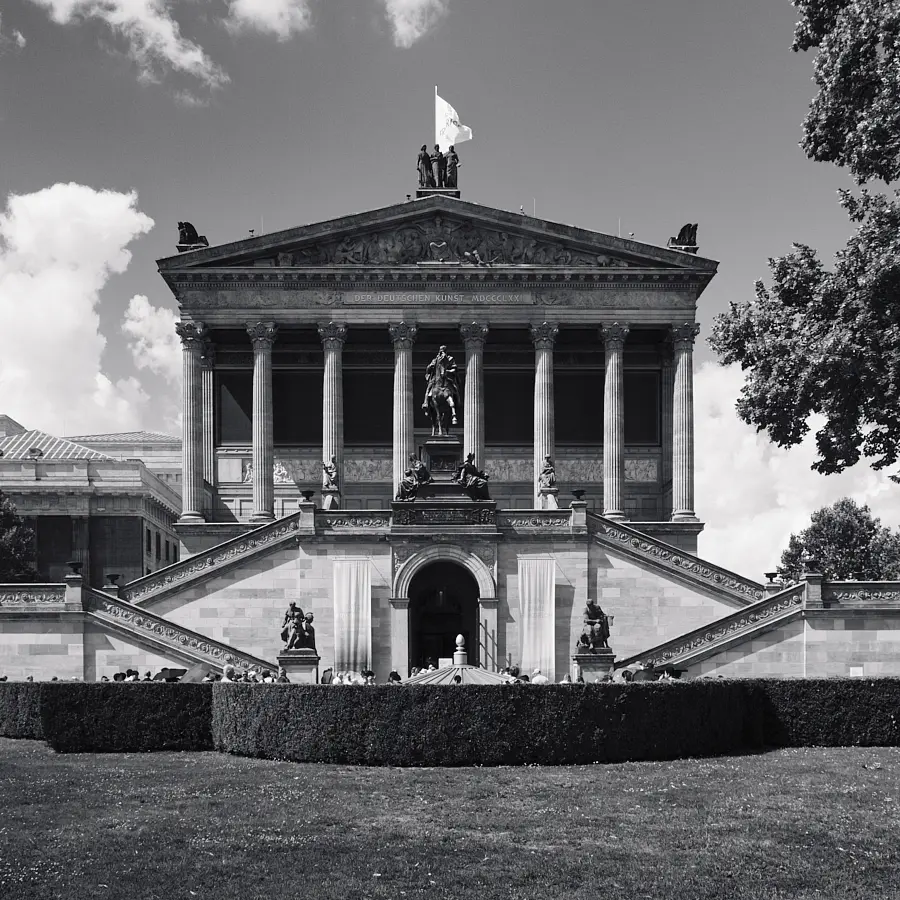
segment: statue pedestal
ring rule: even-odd
[[[283,650],[277,658],[279,667],[283,667],[291,683],[310,684],[317,684],[319,677],[319,666],[320,658],[315,649],[305,648],[293,650]]]
[[[539,492],[540,496],[540,509],[559,509],[558,498],[559,488],[540,488]]]
[[[604,680],[610,669],[614,668],[615,656],[611,649],[605,648],[594,650],[583,650],[579,649],[572,658],[576,664],[579,672],[587,683],[591,683]]]
[[[467,500],[468,496],[462,486],[452,480],[462,461],[462,444],[458,436],[429,437],[424,444],[425,463],[432,477],[432,482],[419,487],[417,500],[430,501],[452,501]]]
[[[322,510],[332,510],[340,508],[340,491],[335,489],[322,489]]]
[[[416,195],[417,199],[432,196],[447,196],[460,199],[460,190],[457,188],[434,188],[426,187],[416,189]]]

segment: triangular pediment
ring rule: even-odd
[[[274,267],[280,268],[405,266],[429,264],[555,268],[626,268],[683,270],[714,273],[718,263],[696,255],[441,196],[433,196],[388,207],[215,246],[204,247],[158,261],[161,272],[204,269]]]

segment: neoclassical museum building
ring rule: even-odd
[[[90,588],[73,572],[63,585],[35,585],[28,600],[20,588],[0,587],[0,672],[40,671],[91,679],[128,667],[278,665],[286,610],[291,603],[314,616],[315,660],[296,676],[312,680],[317,670],[375,670],[378,679],[452,657],[456,635],[463,634],[470,664],[494,670],[513,663],[556,679],[610,664],[605,648],[585,646],[587,603],[603,607],[617,666],[643,661],[697,674],[879,674],[900,669],[900,585],[824,584],[813,563],[800,584],[763,583],[725,570],[697,556],[701,524],[694,502],[693,354],[699,305],[718,264],[698,254],[695,225],[659,247],[467,202],[456,191],[425,189],[408,202],[216,246],[185,240],[158,270],[178,301],[184,370],[184,420],[179,562],[117,587]]]

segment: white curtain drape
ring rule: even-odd
[[[551,680],[555,680],[555,559],[518,559],[518,570],[521,654],[521,672],[530,676],[536,667]]]
[[[334,563],[334,587],[335,671],[353,671],[358,672],[371,667],[372,655],[372,614],[370,561],[366,559],[336,559]]]

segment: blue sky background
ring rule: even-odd
[[[123,8],[164,11],[205,55],[206,81],[231,79],[217,88],[157,57],[138,65],[126,39],[95,16],[72,17],[61,25],[67,2],[89,12],[93,0],[0,0],[0,196],[34,194],[60,181],[137,195],[136,208],[156,222],[149,231],[132,216],[109,253],[127,245],[133,256],[124,271],[95,279],[100,292],[84,307],[99,314],[96,368],[115,386],[119,403],[102,414],[83,413],[63,386],[50,413],[38,414],[36,400],[7,383],[0,410],[56,431],[115,430],[110,423],[172,430],[178,399],[177,358],[168,367],[152,354],[178,354],[160,335],[169,327],[122,333],[123,318],[134,294],[147,296],[149,311],[176,304],[156,272],[155,259],[175,253],[176,221],[187,218],[215,244],[242,238],[251,228],[271,231],[397,202],[415,187],[416,148],[432,139],[434,84],[474,131],[474,140],[460,146],[463,198],[509,210],[537,207],[537,216],[615,234],[621,217],[621,234],[661,245],[686,222],[699,222],[700,253],[721,261],[719,273],[701,299],[698,365],[713,358],[703,342],[714,314],[752,295],[753,279],[768,276],[767,257],[787,253],[793,240],[816,246],[828,262],[851,232],[834,192],[851,184],[839,169],[808,161],[798,146],[802,120],[814,91],[811,55],[790,52],[796,12],[786,0],[555,0],[317,0],[304,11],[302,0],[232,0],[232,28],[226,27],[226,1],[113,0]],[[855,491],[863,501],[882,494],[884,482],[862,469],[852,484],[809,474],[810,449],[792,451],[786,484],[771,484],[785,459],[729,414],[741,378],[703,369],[698,377],[698,452],[717,458],[734,441],[747,446],[746,498],[729,497],[726,504],[763,503],[786,514],[769,527],[781,542],[788,521],[800,525],[821,497]],[[19,312],[33,327],[54,328],[59,306],[30,304],[25,290],[10,293],[11,274],[42,264],[42,241],[37,239],[28,265],[7,251],[7,328]],[[721,502],[714,459],[698,475],[698,509],[713,523]],[[299,26],[283,40],[266,28],[266,10],[292,5]],[[433,14],[420,30],[396,31],[388,10]],[[102,215],[84,229],[84,249],[100,246],[107,238]],[[234,29],[235,6],[250,11],[251,27]],[[806,478],[803,498],[783,494],[795,478]],[[52,203],[34,221],[53,229]],[[63,278],[54,281],[55,303],[65,303]],[[74,248],[57,270],[79,266]],[[723,474],[734,483],[731,459],[722,459]],[[18,384],[28,383],[25,359]],[[728,557],[732,537],[718,548]]]

